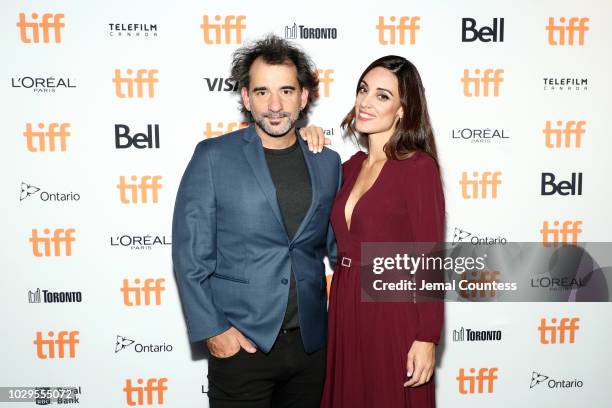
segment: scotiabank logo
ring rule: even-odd
[[[504,80],[502,76],[504,72],[504,69],[494,69],[490,68],[483,71],[476,69],[471,74],[469,69],[464,69],[464,73],[461,81],[463,84],[463,94],[467,97],[480,97],[499,96],[500,89],[500,85]]]
[[[554,17],[549,17],[548,25],[546,27],[548,44],[552,46],[575,46],[573,45],[584,46],[585,34],[589,29],[588,24],[590,20],[588,17],[560,17],[557,19]]]
[[[460,181],[462,198],[467,199],[496,199],[498,195],[498,186],[502,184],[501,178],[502,172],[498,171],[491,172],[487,171],[480,173],[476,171],[472,173],[472,177],[468,177],[468,172],[464,171]]]
[[[29,241],[32,245],[32,252],[35,257],[48,257],[53,256],[57,257],[62,256],[62,251],[65,256],[72,256],[72,243],[76,241],[76,238],[71,234],[75,234],[75,229],[71,228],[65,229],[56,229],[52,231],[48,228],[43,229],[42,234],[39,234],[39,230],[35,229],[31,229],[31,234]]]
[[[47,43],[52,42],[57,43],[61,43],[61,35],[62,29],[66,26],[63,22],[65,15],[61,13],[54,14],[52,13],[45,13],[41,16],[37,13],[31,13],[31,20],[28,20],[25,13],[19,13],[19,19],[16,25],[19,29],[20,40],[24,43],[40,43],[42,38],[42,43]]]
[[[120,290],[123,295],[123,302],[125,306],[142,306],[161,305],[162,298],[162,294],[165,290],[164,284],[165,280],[164,278],[156,278],[158,279],[149,278],[142,280],[136,277],[131,284],[128,279],[123,279],[123,284]]]
[[[47,151],[54,152],[58,151],[65,152],[67,148],[67,138],[72,135],[69,130],[70,123],[50,123],[47,125],[41,122],[37,124],[37,130],[33,130],[33,123],[26,123],[26,128],[23,134],[26,141],[26,146],[29,152],[45,152]]]
[[[583,174],[581,173],[572,172],[570,180],[561,180],[557,181],[557,178],[554,173],[541,173],[541,195],[548,196],[558,194],[562,196],[573,195],[582,195],[582,190]]]
[[[123,389],[126,397],[126,403],[131,406],[154,405],[152,404],[163,405],[164,403],[164,394],[168,389],[167,385],[168,379],[166,378],[150,378],[145,380],[141,378],[135,380],[136,385],[133,384],[132,379],[126,379],[125,386]]]
[[[462,18],[462,42],[473,42],[477,41],[484,42],[504,42],[504,18],[493,18],[492,26],[482,26],[481,28],[477,28],[477,21],[473,18]]]
[[[332,69],[318,69],[317,72],[319,81],[319,85],[323,87],[323,91],[322,96],[326,97],[330,97],[330,85],[334,81],[332,77],[334,70]]]
[[[500,378],[497,376],[498,368],[487,368],[483,367],[478,369],[478,373],[476,375],[476,368],[469,368],[467,375],[465,368],[460,368],[456,379],[458,382],[458,390],[461,395],[469,394],[481,394],[486,392],[490,394],[494,392],[494,382]]]
[[[205,125],[204,137],[206,139],[220,136],[249,126],[249,122],[217,122],[215,128],[213,128],[213,123],[207,121]]]
[[[159,79],[155,76],[160,72],[156,69],[138,69],[134,74],[134,70],[126,68],[124,76],[119,69],[115,69],[115,75],[112,81],[115,85],[115,95],[120,98],[142,98],[146,97],[151,98],[155,98],[155,84],[159,82]]]
[[[406,32],[408,32],[408,40],[410,45],[414,45],[416,41],[416,32],[421,28],[418,24],[420,20],[420,16],[411,16],[413,17],[402,16],[398,18],[394,16],[387,17],[389,22],[388,24],[384,16],[379,16],[378,23],[376,26],[378,33],[378,43],[384,45],[394,45],[398,44],[403,45],[406,43]]]
[[[577,148],[581,148],[582,138],[587,130],[583,129],[586,125],[586,121],[582,120],[571,120],[564,122],[560,120],[555,122],[553,126],[552,121],[547,120],[545,126],[546,127],[542,131],[545,137],[545,146],[548,148],[569,148],[573,147]]]
[[[163,185],[159,183],[163,176],[155,175],[157,176],[142,176],[139,180],[138,176],[130,176],[128,183],[125,176],[120,176],[119,183],[116,187],[118,188],[119,192],[120,202],[123,204],[135,204],[158,203],[158,194]]]
[[[245,21],[247,16],[241,15],[228,15],[223,17],[220,15],[216,15],[212,18],[208,15],[203,15],[203,22],[200,26],[203,32],[204,43],[212,45],[225,44],[241,44],[243,32],[246,28]]]
[[[79,338],[78,340],[79,331],[62,331],[55,333],[52,331],[47,332],[47,337],[44,336],[43,332],[37,330],[35,339],[33,343],[36,347],[36,354],[38,359],[53,359],[76,358],[76,345],[80,343]]]
[[[580,227],[584,222],[577,220],[568,220],[562,221],[554,220],[550,225],[549,221],[544,221],[540,232],[542,236],[542,243],[546,246],[550,246],[551,243],[557,246],[559,242],[566,244],[569,242],[576,244],[580,235],[583,231]]]
[[[540,318],[540,324],[537,329],[540,333],[540,343],[548,345],[551,344],[567,344],[565,343],[573,344],[575,341],[576,334],[580,327],[577,323],[581,320],[579,317],[565,317],[561,318],[551,318],[549,323],[546,318]]]
[[[146,133],[135,133],[130,136],[130,129],[128,125],[120,124],[115,124],[115,147],[118,149],[126,149],[132,147],[137,149],[156,148],[156,149],[160,147],[159,132],[159,124],[146,124],[147,129]]]

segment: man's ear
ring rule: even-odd
[[[242,87],[241,91],[241,95],[243,103],[243,104],[245,107],[249,112],[251,111],[250,106],[250,102],[248,93],[248,89],[246,87]]]
[[[307,88],[303,87],[302,86],[301,93],[301,109],[304,109],[306,106],[308,102],[309,91]]]

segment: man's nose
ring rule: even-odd
[[[276,93],[271,93],[270,100],[269,98],[268,108],[270,111],[277,112],[282,110],[282,104],[280,96]]]

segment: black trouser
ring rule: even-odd
[[[305,353],[299,329],[286,332],[281,331],[274,345],[269,353],[265,354],[261,351],[251,354],[242,349],[236,354],[227,358],[210,357],[208,371],[210,408],[278,408],[283,407],[318,408],[320,404],[325,374],[325,349],[309,354]]]

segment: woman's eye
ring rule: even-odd
[[[358,88],[358,93],[366,93],[367,91],[368,90],[364,87],[362,86]]]
[[[378,94],[378,97],[381,101],[385,101],[389,99],[389,97],[388,96],[384,94],[380,94],[379,96]]]

